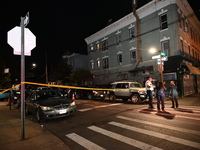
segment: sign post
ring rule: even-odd
[[[14,54],[19,55],[21,55],[21,139],[23,140],[25,137],[24,123],[25,119],[25,86],[24,81],[25,83],[25,55],[30,56],[31,54],[31,50],[36,47],[36,38],[29,29],[25,28],[28,25],[29,21],[29,12],[28,12],[25,17],[21,17],[20,27],[16,27],[12,29],[8,32],[8,44],[14,48]],[[20,35],[22,36],[19,36]]]

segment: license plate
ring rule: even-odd
[[[60,110],[60,114],[62,114],[66,113],[66,109],[62,109],[64,110]]]
[[[140,97],[146,97],[144,95],[140,95]]]

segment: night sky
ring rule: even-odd
[[[20,55],[13,55],[13,48],[7,44],[7,32],[16,26],[20,26],[20,18],[25,16],[29,11],[30,15],[30,21],[27,27],[36,37],[36,47],[32,51],[32,56],[26,56],[26,66],[30,68],[32,63],[36,63],[38,67],[41,66],[45,66],[45,50],[47,55],[48,64],[55,64],[67,50],[72,53],[76,53],[87,54],[87,46],[84,40],[87,37],[103,28],[107,25],[109,19],[116,21],[121,18],[132,12],[132,0],[115,0],[117,1],[109,0],[41,0],[7,0],[0,2],[0,16],[1,20],[0,29],[0,63],[4,62],[6,63],[6,67],[11,68],[16,66],[20,66]],[[138,0],[140,6],[149,1],[150,0]],[[193,5],[194,12],[200,9],[195,7],[199,5]],[[198,0],[189,0],[189,2],[198,3]]]

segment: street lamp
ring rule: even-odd
[[[159,51],[154,48],[152,48],[148,51],[150,51],[150,53],[157,53],[155,52],[159,53],[159,55],[153,56],[152,59],[157,59],[158,61],[157,60],[158,64],[158,70],[160,73],[161,82],[165,81],[164,80],[163,75],[164,68],[163,63],[163,56],[166,56],[166,54],[160,51],[162,50],[159,50]]]

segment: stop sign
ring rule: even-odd
[[[9,31],[8,30],[7,37],[7,41],[10,46],[14,49],[14,54],[17,55],[21,55],[21,27],[15,26],[17,27],[15,27]],[[31,56],[31,50],[36,47],[36,38],[34,34],[27,28],[24,28],[24,55],[29,56]]]

